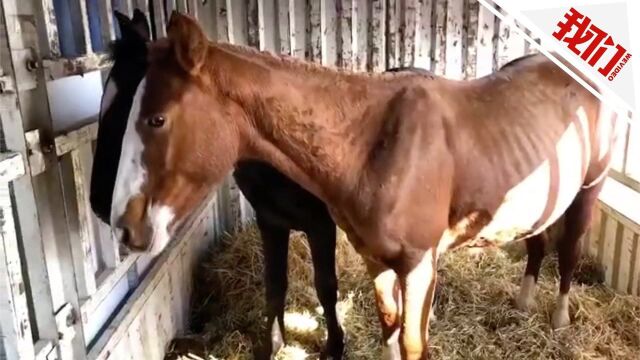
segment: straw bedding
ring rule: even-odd
[[[581,260],[571,292],[571,326],[554,332],[549,327],[557,290],[556,254],[549,254],[544,261],[536,297],[538,307],[529,315],[517,310],[513,305],[526,260],[520,244],[506,249],[487,249],[481,252],[459,250],[448,253],[439,262],[439,291],[436,310],[437,320],[430,325],[431,352],[434,359],[640,359],[640,298],[617,294],[601,284],[602,272],[588,259]],[[169,350],[167,359],[252,359],[252,349],[260,340],[264,323],[264,294],[261,244],[257,229],[250,228],[214,246],[196,271],[192,325],[197,334],[176,340]],[[309,251],[303,234],[294,233],[291,240],[289,256],[289,287],[285,320],[289,344],[277,355],[281,359],[317,359],[325,336],[323,318],[315,293]],[[360,258],[341,235],[337,252],[340,294],[339,310],[347,335],[346,359],[380,359],[379,328],[374,306],[372,287]]]

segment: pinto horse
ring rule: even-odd
[[[313,262],[316,288],[320,302],[323,307],[328,329],[328,337],[324,355],[339,359],[344,350],[344,335],[336,313],[337,291],[337,280],[335,270],[335,254],[336,226],[323,202],[268,164],[258,161],[246,160],[238,162],[233,172],[233,176],[243,194],[255,209],[258,227],[263,241],[267,311],[267,330],[264,353],[273,357],[284,343],[284,313],[287,284],[287,255],[290,230],[300,230],[307,234]],[[124,134],[135,91],[147,69],[147,45],[150,41],[149,22],[144,14],[136,8],[132,19],[116,11],[115,15],[122,33],[122,37],[113,43],[112,49],[114,64],[105,84],[101,106],[99,128],[91,181],[90,202],[93,210],[102,221],[109,224],[112,196]],[[396,68],[387,70],[393,72],[410,71],[431,77],[431,72],[418,68]]]
[[[173,12],[167,28],[168,37],[151,44],[148,71],[136,90],[124,137],[114,191],[111,221],[123,244],[134,250],[155,252],[164,247],[177,227],[240,160],[255,159],[268,163],[326,203],[331,215],[366,262],[373,280],[387,358],[428,359],[429,315],[435,288],[437,258],[444,252],[478,238],[488,241],[535,238],[565,214],[564,235],[558,240],[560,287],[553,323],[554,327],[569,325],[568,292],[579,249],[579,240],[589,225],[591,213],[610,165],[611,151],[621,128],[615,113],[543,55],[530,56],[486,77],[468,81],[454,81],[439,77],[431,79],[404,74],[359,74],[331,69],[295,59],[228,44],[211,43],[193,18]],[[535,270],[524,278],[535,283]]]

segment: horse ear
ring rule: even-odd
[[[182,69],[195,76],[200,70],[205,61],[208,47],[208,40],[206,35],[200,27],[196,20],[187,15],[183,15],[174,10],[171,15],[167,28],[167,36],[171,42],[175,56]]]
[[[150,28],[148,20],[146,16],[143,12],[136,8],[134,11],[134,14],[131,21],[131,25],[132,29],[138,33],[145,41],[149,41],[151,39],[150,32]]]
[[[118,25],[121,30],[122,31],[130,26],[131,22],[131,18],[130,20],[129,17],[122,13],[116,10],[115,9],[114,14],[114,15],[118,23]]]

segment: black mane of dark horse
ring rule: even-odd
[[[304,231],[307,235],[313,262],[316,290],[326,318],[328,335],[325,353],[336,359],[342,358],[344,346],[344,334],[336,315],[337,292],[338,288],[335,266],[336,226],[323,202],[296,183],[266,163],[255,161],[241,161],[234,167],[233,176],[240,190],[255,210],[257,223],[262,239],[265,264],[265,279],[268,321],[265,348],[258,352],[263,357],[270,358],[284,344],[284,311],[287,286],[287,255],[290,230]],[[122,36],[112,44],[111,50],[114,64],[108,78],[117,88],[117,92],[110,106],[101,114],[91,178],[90,193],[90,202],[92,209],[99,218],[106,223],[110,223],[111,202],[124,133],[136,88],[146,72],[147,43],[150,38],[149,23],[143,13],[136,10],[132,19],[115,12]],[[429,77],[434,76],[431,72],[418,68],[394,68],[391,72],[410,71]]]

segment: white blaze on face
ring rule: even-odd
[[[163,205],[152,205],[147,212],[147,219],[152,230],[152,236],[150,244],[149,253],[154,256],[160,253],[166,246],[169,242],[171,238],[169,231],[169,227],[175,216],[174,212],[170,207]]]
[[[104,115],[108,108],[112,105],[118,90],[116,84],[113,80],[111,76],[109,76],[105,85],[101,101],[101,105],[100,110],[99,119],[102,119]]]
[[[136,129],[136,123],[139,117],[141,106],[141,100],[145,92],[146,79],[143,79],[136,90],[123,139],[121,152],[112,200],[111,224],[116,226],[118,220],[125,212],[127,204],[133,197],[141,193],[141,189],[147,178],[146,170],[142,164],[142,154],[144,149],[142,141]]]
[[[142,162],[142,154],[144,150],[144,146],[135,126],[139,118],[141,107],[141,101],[145,91],[146,79],[143,79],[136,90],[123,140],[121,156],[119,162],[112,200],[111,224],[116,227],[119,220],[125,212],[128,202],[141,193],[141,189],[147,180],[147,172]],[[148,204],[146,220],[151,229],[149,251],[154,255],[163,250],[170,238],[168,227],[174,216],[174,212],[170,207],[160,204]]]

